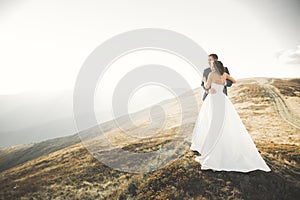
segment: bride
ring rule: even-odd
[[[190,147],[191,150],[199,152],[201,156],[196,156],[195,160],[201,164],[201,170],[211,169],[214,171],[232,171],[247,172],[255,170],[271,171],[271,170],[262,158],[233,105],[228,97],[223,92],[223,90],[226,79],[231,80],[234,84],[237,81],[225,72],[222,62],[218,61],[214,61],[212,65],[212,70],[208,77],[205,88],[211,88],[210,92],[204,101],[200,110],[192,135],[192,143]]]

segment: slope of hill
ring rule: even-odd
[[[77,134],[75,135],[65,137],[52,139],[45,141],[37,143],[25,145],[19,145],[11,147],[4,148],[0,150],[0,172],[7,169],[30,160],[37,158],[43,155],[46,155],[50,153],[64,148],[80,142],[80,140]]]
[[[188,150],[163,168],[145,174],[133,174],[115,170],[98,161],[83,145],[75,140],[73,144],[65,138],[63,142],[66,146],[40,156],[36,156],[14,167],[8,167],[0,173],[0,182],[1,186],[0,199],[32,198],[37,199],[162,199],[297,199],[300,194],[300,150],[299,146],[300,136],[297,122],[299,118],[299,103],[300,91],[297,84],[300,79],[288,79],[284,80],[263,78],[244,79],[229,89],[229,96],[261,154],[272,170],[268,173],[261,171],[253,171],[248,173],[228,172],[214,172],[210,170],[201,171],[198,163],[194,161],[194,153]],[[113,140],[122,148],[132,152],[148,152],[167,144],[179,128],[183,129],[188,139],[194,126],[198,111],[190,110],[184,122],[178,122],[179,110],[173,100],[164,101],[164,105],[168,113],[168,120],[165,129],[153,137],[132,142],[127,138],[122,136],[122,140]],[[21,149],[10,151],[1,151],[0,155],[2,159],[6,155],[18,157],[17,152],[23,151]],[[117,129],[107,129],[107,135],[118,137],[122,132]],[[199,109],[201,105],[202,90],[198,88],[194,92],[199,98]],[[136,129],[144,125],[148,117],[137,116],[142,119]],[[185,100],[189,100],[191,93],[186,93]],[[183,144],[185,148],[189,146],[189,139]],[[295,96],[289,96],[291,88]],[[28,149],[33,146],[27,146],[22,148]],[[9,165],[8,162],[1,165]]]
[[[0,172],[25,162],[56,151],[72,145],[81,142],[79,135],[77,133],[72,135],[68,136],[51,139],[40,142],[13,146],[8,147],[4,148],[0,148]],[[108,131],[115,128],[115,124],[111,121],[100,124],[102,131]],[[85,130],[85,134],[92,130],[97,130],[95,126]]]

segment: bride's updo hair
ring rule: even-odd
[[[217,72],[218,73],[221,75],[223,75],[225,71],[223,64],[221,61],[214,61],[213,66]]]

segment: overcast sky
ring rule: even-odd
[[[255,77],[300,77],[300,29],[299,25],[300,15],[300,0],[231,0],[211,1],[191,0],[187,1],[177,0],[134,0],[122,1],[111,0],[107,1],[95,0],[78,1],[80,0],[0,0],[0,94],[10,94],[33,90],[55,90],[69,88],[73,88],[76,78],[82,64],[89,54],[99,45],[106,40],[120,33],[139,28],[160,28],[169,29],[184,34],[202,46],[207,53],[217,53],[220,59],[229,69],[234,78]],[[200,83],[197,77],[191,74],[185,74],[194,86]],[[162,54],[155,59],[155,63],[165,62]],[[137,56],[132,58],[142,60],[143,57]],[[172,58],[168,57],[169,61],[176,65]]]

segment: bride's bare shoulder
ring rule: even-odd
[[[214,76],[218,73],[214,72],[209,73],[212,75],[210,76]]]

